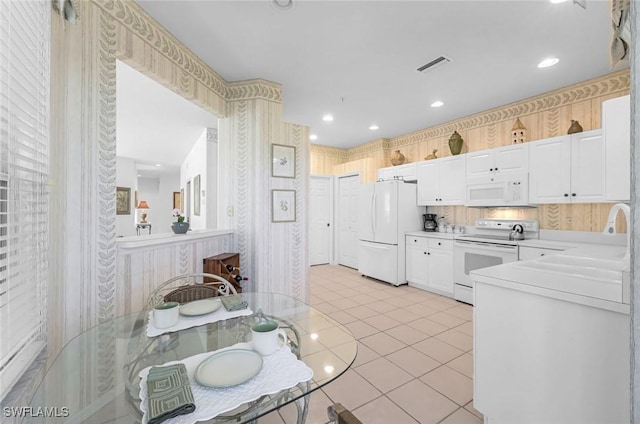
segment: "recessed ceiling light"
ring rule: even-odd
[[[154,165],[157,167],[161,167],[161,164],[158,163]]]
[[[371,130],[378,130],[379,128],[378,126],[374,124],[375,125],[372,125],[368,128]]]
[[[541,61],[537,66],[539,68],[545,68],[550,67],[558,63],[560,59],[553,57],[550,58],[547,58]]]
[[[332,122],[334,119],[332,115],[328,114],[323,116],[322,120],[326,122]]]
[[[141,174],[137,174],[137,177],[141,177]]]
[[[311,134],[309,137],[310,140],[317,140],[318,138],[319,137],[315,134]]]
[[[443,102],[438,100],[438,101],[433,102],[430,106],[433,108],[437,108],[443,106],[444,104]]]
[[[562,3],[568,1],[566,0],[549,0],[549,2],[553,4],[557,4]]]

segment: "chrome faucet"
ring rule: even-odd
[[[626,221],[626,234],[627,242],[626,251],[625,255],[623,259],[625,263],[629,264],[630,258],[631,224],[630,219],[630,207],[623,203],[618,203],[613,206],[610,211],[608,217],[607,223],[604,229],[603,233],[605,234],[612,235],[616,234],[615,224],[619,210],[624,213]]]

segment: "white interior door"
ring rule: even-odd
[[[338,251],[338,264],[358,269],[358,226],[357,222],[358,216],[358,194],[360,183],[360,179],[359,175],[353,175],[338,178],[338,200],[336,206],[338,221],[337,241]]]
[[[332,228],[332,207],[333,203],[332,194],[332,176],[310,176],[310,238],[309,255],[310,265],[328,264],[331,260]]]

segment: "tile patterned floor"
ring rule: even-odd
[[[406,286],[396,287],[363,277],[355,270],[341,266],[323,265],[312,267],[310,273],[310,304],[315,308],[326,313],[349,329],[358,340],[358,355],[352,367],[338,379],[312,394],[307,424],[324,424],[328,421],[325,407],[338,401],[349,409],[365,424],[481,424],[483,415],[472,407],[472,307],[448,298]],[[284,424],[295,423],[295,407],[290,405],[259,420],[260,424]]]
[[[307,424],[328,424],[326,407],[338,401],[349,409],[365,424],[482,424],[482,416],[472,405],[472,308],[448,298],[406,286],[394,287],[388,284],[364,278],[355,270],[340,266],[323,265],[312,267],[310,273],[310,302],[313,307],[329,315],[349,329],[358,340],[358,354],[351,368],[337,379],[311,395]],[[260,424],[290,424],[296,422],[296,406],[290,404],[258,420]],[[104,410],[105,420],[96,419],[95,423],[128,424],[132,421],[127,411],[114,411],[107,406]],[[322,322],[298,322],[303,329],[311,325],[317,330],[323,327]]]

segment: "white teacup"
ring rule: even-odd
[[[171,327],[178,323],[179,317],[179,302],[165,302],[156,306],[153,311],[154,325],[156,328],[161,329]]]
[[[283,329],[279,329],[277,322],[270,320],[264,320],[258,322],[252,326],[252,339],[253,349],[264,356],[271,355],[287,343],[287,337],[286,333]],[[280,343],[280,335],[283,340],[282,346]]]

